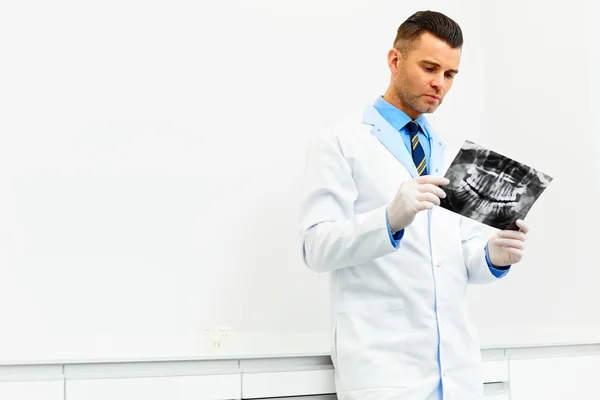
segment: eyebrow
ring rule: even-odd
[[[439,68],[441,67],[441,65],[433,61],[426,60],[422,60],[422,63],[429,64],[433,66],[435,66]],[[455,74],[455,75],[458,74],[459,71],[454,69],[451,69],[447,71],[450,72],[451,72]]]

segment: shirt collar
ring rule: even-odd
[[[400,131],[411,119],[408,115],[401,110],[391,104],[382,98],[384,97],[379,95],[374,104],[375,108],[381,115],[395,130]],[[423,113],[415,120],[421,126],[426,137],[429,138],[429,135],[425,126],[425,118]]]

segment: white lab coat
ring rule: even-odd
[[[490,271],[486,262],[484,248],[487,237],[476,236],[481,224],[438,207],[418,214],[413,223],[407,227],[397,250],[391,243],[386,224],[386,206],[392,201],[402,182],[417,176],[412,159],[399,134],[371,105],[362,114],[334,124],[312,142],[307,155],[304,198],[301,205],[300,228],[304,261],[311,270],[331,273],[330,295],[333,327],[332,354],[339,400],[422,400],[443,398],[437,391],[441,377],[444,400],[464,400],[481,399],[483,390],[479,342],[468,313],[465,295],[468,283],[487,283],[498,279]],[[426,122],[431,138],[430,174],[443,175],[456,154],[446,154],[446,146]]]

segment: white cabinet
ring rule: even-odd
[[[483,363],[483,377],[484,383],[508,382],[509,376],[508,359],[503,360],[485,361]]]
[[[578,356],[568,356],[549,358],[510,360],[510,374],[511,400],[528,400],[535,399],[554,400],[598,398],[598,377],[600,373],[600,355],[580,355]]]
[[[0,399],[21,400],[206,400],[272,399],[287,400],[336,400],[334,370],[328,355],[234,359],[228,358],[137,361],[136,360],[75,362],[62,364],[44,364],[0,365]],[[597,378],[600,374],[600,344],[592,344],[485,350],[483,358],[484,400],[527,400],[536,399],[553,400],[597,398]]]
[[[330,394],[328,395],[301,396],[283,397],[278,397],[271,400],[337,400],[337,396],[334,394]],[[260,399],[263,400],[265,399]]]
[[[484,398],[486,400],[509,400],[508,379],[509,381],[508,360],[504,356],[503,352],[489,351],[487,353],[495,357],[494,359],[488,359],[483,361]]]
[[[292,371],[249,373],[242,374],[243,399],[269,398],[288,396],[299,396],[304,395],[327,394],[335,393],[334,371],[332,367],[328,369],[323,369]]]
[[[21,400],[64,400],[64,385],[63,381],[28,381],[6,382],[0,382],[0,399]]]
[[[66,392],[66,400],[130,400],[134,399],[153,400],[224,400],[239,399],[241,395],[241,374],[236,360],[214,360],[210,361],[107,363],[72,365],[65,366]]]
[[[0,368],[0,399],[21,400],[64,400],[64,380],[62,372],[62,366],[52,365],[18,365],[12,366],[2,365]]]
[[[221,375],[187,376],[124,378],[67,380],[66,387],[66,399],[71,400],[129,400],[133,399],[156,400],[224,400],[239,399],[241,391],[240,374],[223,374]]]

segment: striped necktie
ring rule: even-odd
[[[414,121],[410,121],[406,126],[407,129],[410,134],[411,140],[412,155],[413,161],[419,175],[427,175],[427,163],[425,155],[423,148],[420,144],[418,134],[420,130],[420,127],[418,123]]]

